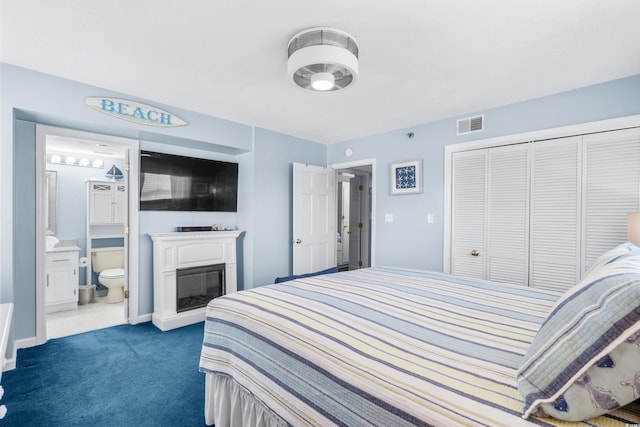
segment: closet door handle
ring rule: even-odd
[[[474,256],[479,256],[479,251],[475,249],[474,248],[471,252],[471,255]]]

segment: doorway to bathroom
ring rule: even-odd
[[[38,344],[50,339],[127,323],[129,318],[129,236],[130,174],[129,159],[131,151],[137,153],[138,141],[98,134],[38,125],[36,135],[37,174],[42,185],[38,188],[37,205],[38,238],[36,267],[38,280],[36,295],[36,339]],[[119,291],[121,298],[113,298]]]

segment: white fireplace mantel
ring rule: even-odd
[[[185,311],[178,313],[176,306],[176,269],[225,263],[225,281],[226,293],[237,292],[236,240],[243,231],[233,230],[231,231],[190,232],[148,233],[153,242],[153,273],[154,307],[152,318],[153,324],[164,331],[203,321],[205,320],[206,307]]]

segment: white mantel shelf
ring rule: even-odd
[[[152,321],[155,326],[164,331],[204,321],[206,313],[206,307],[185,311],[178,313],[176,307],[176,269],[225,263],[225,281],[226,293],[237,292],[237,280],[236,243],[237,239],[244,231],[236,230],[230,231],[190,232],[148,233],[153,242],[153,268],[154,310],[152,316]]]

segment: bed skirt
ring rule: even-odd
[[[205,384],[205,421],[207,425],[238,427],[278,427],[287,426],[284,422],[233,380],[225,376],[207,373]]]

